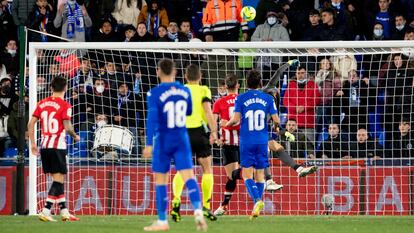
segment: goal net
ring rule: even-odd
[[[241,92],[247,91],[244,84],[249,71],[255,69],[261,72],[264,84],[275,97],[281,121],[281,133],[269,135],[283,146],[300,166],[319,166],[317,173],[300,179],[296,171],[279,160],[277,151],[269,153],[271,164],[270,169],[273,181],[285,185],[281,191],[264,194],[265,214],[278,215],[308,215],[329,214],[352,215],[408,215],[413,213],[414,183],[413,150],[414,140],[412,132],[413,110],[414,43],[406,41],[386,42],[354,42],[212,43],[30,43],[30,77],[28,82],[30,97],[30,114],[34,111],[37,102],[51,94],[49,86],[52,78],[57,75],[64,75],[68,81],[68,90],[65,97],[72,106],[74,128],[81,138],[80,142],[74,143],[69,137],[67,158],[69,170],[65,183],[66,196],[70,210],[82,215],[150,215],[156,213],[154,186],[150,162],[141,158],[144,145],[146,120],[146,92],[159,83],[156,73],[156,65],[160,58],[173,58],[177,67],[177,81],[184,82],[184,69],[190,64],[197,64],[202,70],[202,83],[211,89],[213,102],[226,94],[224,78],[231,73],[238,76]],[[51,181],[42,172],[39,158],[30,156],[29,199],[30,214],[35,214],[43,206]],[[227,178],[224,170],[220,147],[214,146],[212,150],[214,167],[214,189],[211,208],[216,209],[222,201]],[[252,204],[243,184],[241,180],[230,202],[229,215],[250,215]],[[181,209],[185,212],[191,208],[184,190]],[[195,166],[196,175],[201,175],[201,169]],[[36,135],[38,145],[40,136],[38,131]]]

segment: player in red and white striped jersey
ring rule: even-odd
[[[56,221],[51,215],[51,209],[54,203],[59,204],[62,221],[77,221],[80,219],[69,213],[66,207],[66,203],[64,191],[64,176],[67,172],[66,157],[66,132],[77,141],[81,140],[75,132],[71,123],[71,116],[72,114],[71,105],[63,99],[67,88],[67,79],[59,76],[52,79],[51,86],[53,95],[38,102],[37,106],[28,125],[28,129],[31,146],[31,153],[35,155],[40,154],[44,173],[52,176],[53,182],[49,190],[45,206],[39,215],[39,219],[43,221]],[[39,153],[34,136],[35,126],[40,120],[41,132],[41,148]]]
[[[239,86],[237,78],[234,74],[229,74],[225,80],[226,87],[228,92],[227,96],[222,97],[215,102],[213,108],[213,115],[216,122],[220,119],[221,130],[220,139],[218,144],[222,146],[222,152],[226,174],[228,178],[225,187],[224,199],[220,207],[215,211],[215,215],[223,215],[227,211],[227,207],[233,193],[237,185],[237,180],[233,178],[232,173],[239,168],[239,141],[240,125],[228,127],[223,126],[229,121],[233,114],[235,100],[238,94],[238,90]]]

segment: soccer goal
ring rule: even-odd
[[[158,84],[156,65],[160,58],[171,58],[175,61],[177,69],[176,81],[185,82],[184,73],[187,64],[197,64],[202,70],[202,83],[211,89],[213,102],[227,93],[223,79],[229,74],[236,74],[240,84],[239,92],[246,91],[245,80],[251,69],[259,70],[268,92],[274,95],[281,120],[281,129],[279,134],[268,136],[281,144],[297,163],[306,166],[318,165],[318,173],[300,179],[296,171],[278,160],[278,152],[270,152],[270,172],[274,181],[285,186],[281,191],[264,193],[266,215],[310,215],[327,214],[350,215],[413,215],[414,181],[414,160],[412,127],[414,112],[413,101],[414,77],[414,41],[351,41],[329,42],[271,42],[205,43],[201,42],[179,43],[31,43],[29,54],[30,77],[28,82],[30,97],[30,115],[34,110],[37,102],[51,94],[49,84],[55,75],[64,75],[68,80],[68,91],[65,99],[72,104],[73,124],[81,138],[80,142],[74,143],[68,138],[68,160],[69,170],[65,183],[65,187],[69,209],[80,215],[151,215],[156,213],[151,162],[140,158],[145,139],[146,92]],[[51,181],[42,173],[40,159],[31,154],[29,164],[29,210],[32,215],[42,208]],[[213,210],[219,207],[225,191],[226,178],[219,146],[214,146],[212,152],[214,159],[214,189],[212,203]],[[228,215],[250,215],[251,207],[243,182],[239,181],[238,186],[230,202]],[[185,212],[191,208],[184,192],[181,209]],[[200,167],[196,166],[196,174],[200,174]]]

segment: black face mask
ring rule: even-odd
[[[1,87],[3,88],[1,89],[4,94],[9,94],[11,87],[9,85],[5,85]]]
[[[149,11],[151,15],[155,15],[158,11],[158,9],[155,9],[155,10],[151,8],[150,10],[149,8]]]

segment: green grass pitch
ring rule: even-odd
[[[249,221],[248,217],[244,216],[228,216],[220,218],[217,222],[208,222],[209,226],[208,232],[239,233],[330,233],[363,233],[367,232],[380,233],[414,233],[414,217],[385,217],[363,216],[354,217],[349,216],[262,216],[254,221]],[[142,228],[150,224],[156,217],[152,216],[80,216],[81,222],[64,222],[48,223],[40,222],[37,217],[29,216],[2,216],[0,219],[0,232],[5,233],[43,233],[47,232],[66,233],[130,233],[143,232]],[[182,233],[191,232],[196,232],[193,218],[189,216],[183,216],[182,222],[178,223],[170,222],[170,232],[178,232]]]

